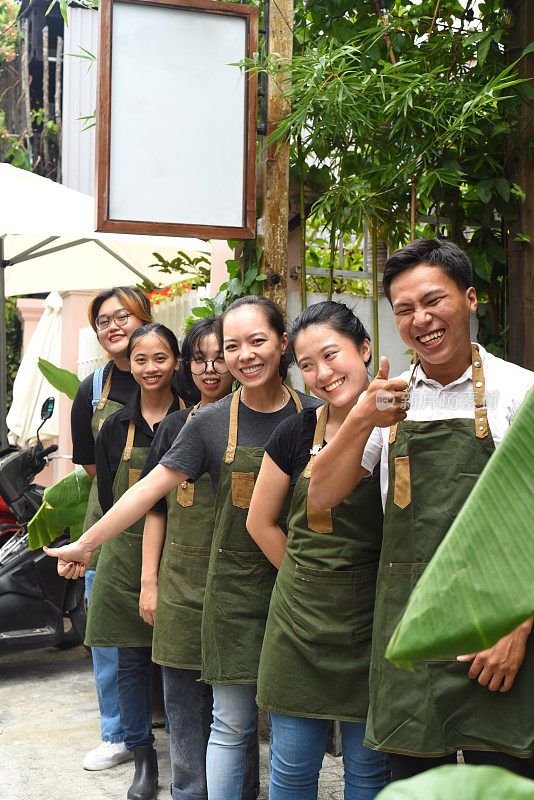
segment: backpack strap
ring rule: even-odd
[[[92,391],[92,401],[93,413],[100,400],[102,394],[103,382],[103,375],[105,367],[103,366],[96,370],[93,374]]]

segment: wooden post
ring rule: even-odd
[[[260,271],[269,278],[264,283],[264,293],[279,304],[285,315],[287,307],[288,230],[289,214],[289,142],[282,142],[265,149],[265,139],[260,143],[260,161],[258,187],[259,210],[258,231],[258,243],[262,249],[262,255]],[[268,37],[269,36],[269,53],[277,53],[284,59],[290,59],[292,55],[293,35],[293,0],[278,0],[270,3]],[[267,113],[267,134],[274,130],[278,122],[288,111],[288,101],[280,96],[287,85],[284,80],[277,82],[269,77],[268,86]],[[288,73],[287,80],[291,79]]]
[[[49,29],[47,25],[42,29],[43,51],[43,117],[42,140],[44,163],[44,174],[47,175],[50,160],[48,135],[46,125],[49,120]]]
[[[62,114],[61,110],[62,92],[62,72],[63,50],[63,38],[58,36],[57,40],[56,51],[55,80],[55,120],[57,127],[57,146],[58,150],[56,172],[56,181],[61,183],[61,159],[62,153],[61,149],[62,143]]]
[[[534,160],[524,154],[528,151],[527,144],[534,135],[534,121],[530,109],[530,105],[524,104],[519,131],[511,143],[511,148],[515,155],[514,170],[511,179],[517,181],[526,193],[525,202],[521,204],[518,222],[512,226],[508,249],[509,275],[508,317],[510,336],[510,360],[530,370],[534,370],[534,245],[520,242],[514,241],[516,232],[527,234],[534,243]],[[534,17],[529,11],[529,3],[517,2],[514,8],[516,23],[509,42],[515,48],[510,50],[510,60],[515,60],[524,48],[534,37]],[[530,78],[534,73],[534,53],[529,53],[519,64],[520,77]]]
[[[33,130],[31,116],[30,84],[29,65],[29,22],[26,17],[22,22],[21,26],[23,38],[21,61],[21,78],[23,97],[25,135],[30,162],[33,167],[33,155],[32,151],[33,137]]]

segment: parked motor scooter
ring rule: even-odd
[[[68,580],[58,575],[56,560],[46,556],[42,549],[29,550],[27,525],[42,503],[44,488],[32,482],[49,462],[49,456],[58,449],[56,444],[44,448],[39,438],[39,432],[44,422],[52,416],[55,400],[48,397],[41,409],[41,424],[37,432],[37,445],[26,450],[11,447],[0,453],[0,493],[18,523],[19,528],[0,549],[0,656],[16,651],[51,646],[65,648],[81,643],[85,635],[86,613],[84,579]],[[54,542],[55,547],[70,542],[68,527]]]

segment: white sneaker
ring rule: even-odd
[[[96,748],[88,752],[85,756],[83,762],[83,768],[87,770],[103,770],[114,766],[120,763],[133,759],[134,755],[132,751],[127,750],[123,742],[112,743],[108,741],[104,741]]]

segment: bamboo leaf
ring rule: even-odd
[[[28,525],[29,541],[29,549],[35,549],[45,545],[49,545],[66,527],[70,527],[70,537],[73,542],[81,536],[92,480],[82,467],[79,467],[57,483],[45,490],[42,504]]]
[[[401,620],[387,648],[386,657],[399,666],[409,667],[413,661],[430,658],[447,658],[488,648],[526,619],[534,615],[534,582],[531,577],[534,560],[534,538],[532,531],[534,508],[534,389],[531,388],[500,445],[489,461],[467,500],[414,590]]]
[[[533,782],[501,768],[490,766],[462,766],[448,765],[429,770],[412,778],[392,783],[379,793],[378,800],[458,800],[504,800],[533,800],[534,796]]]
[[[44,359],[39,358],[38,365],[41,372],[51,385],[59,391],[64,393],[73,401],[77,390],[81,382],[76,375],[68,370],[56,366]]]

